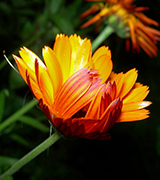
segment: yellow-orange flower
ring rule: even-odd
[[[141,12],[149,8],[145,7],[136,7],[136,5],[132,5],[132,4],[134,0],[104,0],[105,3],[100,2],[95,4],[89,9],[80,16],[82,18],[91,14],[98,12],[95,16],[82,25],[82,29],[98,21],[96,29],[97,29],[102,21],[113,27],[118,36],[126,39],[126,46],[127,52],[130,48],[130,41],[131,39],[133,53],[135,51],[140,52],[140,47],[151,57],[156,56],[158,48],[157,48],[156,44],[160,39],[160,31],[157,30],[153,28],[149,27],[149,25],[153,25],[158,26],[159,24],[155,21],[149,18]],[[101,0],[85,0],[90,1],[97,2]]]
[[[125,73],[121,73],[117,74],[112,71],[112,63],[110,50],[104,46],[98,49],[92,56],[91,51],[91,42],[86,38],[82,40],[80,36],[72,35],[69,37],[61,34],[57,35],[53,49],[46,46],[42,50],[44,61],[44,63],[31,51],[25,47],[21,48],[19,52],[21,58],[14,55],[13,56],[16,62],[20,72],[23,78],[30,88],[34,95],[38,100],[41,108],[52,124],[61,132],[65,135],[68,136],[82,137],[90,139],[109,139],[110,137],[108,131],[115,123],[141,120],[148,117],[149,111],[144,108],[152,103],[148,101],[143,101],[148,93],[148,87],[136,82],[137,76],[137,71],[133,69]]]

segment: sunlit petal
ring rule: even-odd
[[[142,120],[148,118],[149,117],[148,113],[149,115],[149,111],[145,109],[140,109],[142,110],[138,110],[129,112],[122,112],[118,120],[116,121],[119,122],[128,122]]]
[[[48,71],[50,75],[51,80],[54,92],[54,94],[55,96],[60,86],[62,85],[63,81],[63,77],[61,69],[61,67],[57,58],[54,52],[51,48],[47,47],[44,47],[42,53],[43,51],[43,57],[47,67]]]
[[[55,53],[57,58],[60,65],[61,70],[63,75],[63,82],[64,82],[68,79],[70,74],[71,58],[71,47],[68,37],[61,34],[60,35],[58,39],[57,37],[56,43],[55,41],[54,47],[53,49]],[[65,45],[65,49],[64,47]]]
[[[69,38],[70,43],[72,48],[71,59],[70,76],[74,74],[74,73],[82,68],[87,64],[91,57],[91,44],[90,40],[86,39],[86,38],[82,40],[80,37],[81,36],[74,35],[73,37],[72,34]]]

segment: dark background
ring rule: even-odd
[[[110,131],[112,137],[109,141],[88,140],[84,139],[70,140],[61,139],[55,144],[21,169],[13,175],[14,179],[33,180],[53,180],[75,179],[78,180],[82,179],[86,180],[94,178],[99,179],[115,180],[117,177],[126,180],[157,180],[160,176],[160,50],[156,57],[150,58],[142,49],[140,53],[125,52],[125,40],[119,39],[113,33],[104,43],[110,47],[114,66],[113,70],[116,72],[125,72],[133,68],[138,69],[139,75],[137,80],[145,85],[150,86],[150,92],[147,99],[154,103],[148,108],[151,111],[150,118],[143,121],[128,123],[120,123],[115,125]],[[84,29],[79,28],[87,19],[80,20],[78,16],[93,4],[82,0],[71,1],[63,0],[5,0],[0,1],[0,92],[4,99],[2,107],[0,110],[0,121],[3,121],[30,101],[33,97],[22,79],[6,62],[3,57],[3,50],[5,50],[6,54],[10,61],[14,64],[12,53],[18,55],[19,47],[26,46],[41,57],[41,52],[44,45],[53,46],[55,37],[57,33],[63,33],[70,35],[75,33],[79,35],[83,38],[87,37],[93,41],[99,35],[94,32],[94,25]],[[31,117],[43,125],[43,128],[37,128],[30,124],[26,124],[22,120],[14,122],[0,133],[0,173],[5,171],[18,159],[22,157],[36,146],[49,137],[50,130],[50,126],[48,121],[39,108],[35,107],[27,112],[26,116]],[[137,6],[146,6],[151,9],[143,13],[160,23],[159,0],[152,0],[140,1],[136,1]],[[160,48],[160,42],[156,45]],[[2,104],[1,98],[0,103]]]

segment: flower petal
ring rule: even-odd
[[[138,110],[129,112],[122,112],[118,120],[116,121],[119,122],[125,122],[136,121],[145,119],[149,117],[149,111],[145,109],[140,109],[142,110]]]
[[[122,72],[116,75],[112,78],[111,77],[111,82],[115,82],[116,86],[116,98],[120,97],[120,95],[119,95],[123,85],[124,79],[124,75]]]
[[[80,37],[80,36],[75,35],[71,35],[69,38],[69,39],[71,46],[72,50],[71,57],[71,61],[70,76],[72,75],[79,70],[85,67],[86,63],[87,64],[91,57],[91,44],[90,40],[89,40],[86,38],[82,40]]]
[[[80,16],[81,19],[89,15],[90,14],[92,14],[96,12],[102,8],[104,6],[103,3],[98,3],[96,4],[95,4],[90,8],[82,14]]]
[[[111,54],[109,50],[107,49],[109,48],[107,48],[101,47],[103,48],[99,48],[94,54],[92,58],[94,66],[95,69],[99,70],[98,72],[101,78],[103,79],[102,82],[105,82],[108,78],[112,70],[113,66],[113,64],[111,60]]]
[[[106,133],[116,122],[120,115],[122,106],[122,101],[119,99],[114,100],[111,104],[110,102],[110,104],[106,109],[102,115],[99,120],[101,120],[97,123],[95,123],[95,125],[89,128],[91,129],[87,130],[91,132],[99,131],[101,133]]]
[[[57,38],[55,42],[54,47],[53,49],[59,62],[62,72],[63,76],[63,82],[64,82],[69,78],[70,74],[71,57],[71,47],[68,36],[67,36],[60,34]]]
[[[134,111],[140,109],[142,109],[152,104],[151,103],[150,101],[137,101],[135,102],[124,103],[123,106],[122,111],[125,112]]]
[[[106,88],[104,84],[103,83],[102,85],[97,91],[97,92],[89,106],[89,107],[85,116],[85,118],[100,119],[100,118],[106,109],[109,104],[110,104],[111,100],[111,98],[109,94],[104,92],[106,91]]]
[[[80,27],[83,28],[84,28],[94,23],[99,20],[104,16],[107,16],[109,14],[110,10],[109,8],[102,8],[102,10],[92,18],[86,22]]]
[[[60,88],[63,82],[63,78],[62,74],[61,67],[57,58],[53,50],[50,48],[46,46],[45,47],[44,49],[43,47],[43,54],[44,60],[46,64],[51,80],[54,92],[54,96],[56,96],[56,94]]]
[[[29,67],[34,71],[35,69],[35,59],[37,59],[40,65],[40,66],[45,67],[44,63],[43,63],[37,55],[27,48],[25,47],[24,47],[20,49],[19,53],[23,60],[28,66]]]
[[[137,78],[137,71],[134,69],[131,70],[124,74],[124,79],[122,80],[124,80],[121,91],[120,92],[119,97],[122,98],[130,91],[135,83],[135,82]]]
[[[20,58],[14,55],[13,54],[13,58],[14,58],[17,65],[20,73],[25,82],[28,84],[31,90],[35,96],[38,100],[41,98],[42,98],[42,96],[41,92],[37,83],[36,77],[34,71],[28,66],[29,65],[25,63],[27,62],[22,61],[24,60]],[[30,82],[30,86],[29,84],[28,82]],[[27,79],[29,78],[30,80]]]
[[[47,70],[41,66],[40,66],[38,61],[36,58],[35,63],[35,72],[37,80],[38,86],[39,84],[39,89],[41,90],[44,100],[45,98],[45,102],[47,102],[51,107],[53,104],[54,99],[53,96],[53,88],[50,77],[48,74]]]
[[[139,86],[137,87],[132,89],[127,95],[127,97],[126,95],[123,101],[123,103],[131,102],[136,101],[140,101],[144,100],[146,96],[147,96],[149,92],[148,88],[150,87],[147,86]]]
[[[72,116],[90,102],[92,97],[94,96],[97,89],[99,88],[100,84],[100,80],[96,78],[92,78],[90,73],[94,72],[86,68],[83,68],[73,75],[65,82],[60,91],[58,95],[55,100],[55,112],[57,117],[62,117],[65,119],[69,118]]]

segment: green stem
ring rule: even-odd
[[[14,174],[16,172],[26,164],[36,157],[37,156],[48,148],[53,144],[59,139],[60,139],[60,135],[58,133],[54,133],[53,135],[48,138],[38,146],[23,157],[17,162],[9,169],[6,172],[0,176],[0,180],[4,180],[5,177],[10,176]]]
[[[114,31],[114,30],[111,26],[107,25],[103,30],[92,43],[92,51],[95,51],[103,41],[105,41]]]
[[[37,104],[37,100],[34,99],[32,100],[23,107],[16,112],[8,118],[1,123],[0,126],[0,132],[12,123],[18,120],[19,117],[21,116],[36,105]]]

